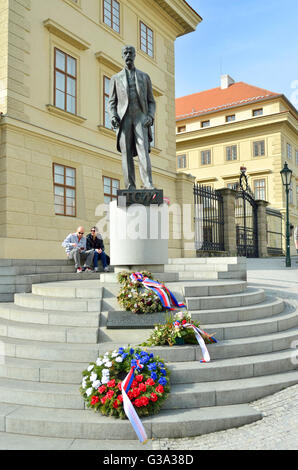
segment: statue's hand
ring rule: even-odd
[[[148,128],[152,126],[153,125],[153,121],[152,117],[148,115],[146,118],[146,119],[144,123],[144,127],[147,127]]]
[[[112,127],[115,129],[119,127],[120,123],[120,118],[118,116],[114,116],[111,120]]]

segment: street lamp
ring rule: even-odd
[[[292,175],[292,171],[288,166],[287,162],[285,162],[283,168],[280,172],[282,180],[283,186],[285,187],[286,195],[286,267],[291,267],[290,248],[290,237],[289,216],[289,193],[291,182]]]

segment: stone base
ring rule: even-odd
[[[121,265],[119,266],[114,266],[114,272],[117,273],[124,271],[133,272],[147,271],[157,273],[163,273],[164,271],[164,265]]]

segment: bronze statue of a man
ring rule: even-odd
[[[122,56],[126,66],[117,74],[111,77],[108,109],[112,126],[117,131],[117,149],[122,155],[122,165],[125,189],[136,189],[135,178],[135,171],[133,157],[138,156],[139,160],[140,175],[145,189],[154,189],[152,179],[152,175],[150,157],[150,143],[152,140],[151,126],[153,125],[156,106],[152,90],[152,85],[149,75],[135,68],[134,63],[136,53],[134,46],[124,46],[122,50]]]

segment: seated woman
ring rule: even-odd
[[[100,258],[101,261],[105,272],[109,271],[108,265],[107,262],[107,256],[105,252],[104,251],[104,244],[102,239],[100,235],[97,231],[97,227],[92,227],[90,231],[91,233],[87,235],[86,240],[87,250],[94,250],[94,256],[93,260],[94,266],[94,271],[97,272],[98,270],[98,259]]]

